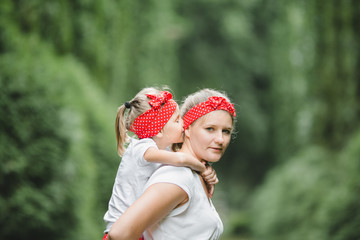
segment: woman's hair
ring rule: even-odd
[[[183,118],[186,113],[192,108],[198,104],[207,101],[209,97],[213,96],[222,97],[226,99],[227,101],[231,103],[230,99],[229,98],[226,94],[226,93],[211,89],[206,88],[198,91],[186,97],[183,102],[180,109],[180,114],[182,118]],[[231,116],[234,124],[235,117]]]
[[[128,102],[129,111],[127,113],[125,104],[121,105],[118,109],[116,117],[115,126],[116,137],[117,143],[117,150],[119,155],[122,156],[125,151],[124,144],[129,142],[129,137],[127,133],[129,130],[131,125],[136,118],[151,108],[147,94],[157,95],[164,91],[153,87],[149,88],[145,88],[140,91],[132,100]]]
[[[217,90],[205,88],[187,96],[183,101],[181,105],[180,112],[181,118],[183,118],[186,113],[195,106],[199,104],[208,100],[208,98],[213,96],[222,97],[226,99],[227,101],[231,103],[230,99],[229,98],[226,93]],[[177,143],[172,145],[172,150],[177,152],[180,148],[181,150],[182,143]],[[234,116],[231,116],[232,120],[233,126],[235,126],[235,120],[236,120]],[[197,121],[195,120],[191,125]]]

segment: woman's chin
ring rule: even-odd
[[[212,163],[218,162],[221,158],[222,157],[222,153],[221,155],[216,154],[216,155],[207,156],[205,160],[206,161]]]

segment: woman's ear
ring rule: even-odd
[[[184,132],[185,137],[189,138],[190,136],[190,127],[188,127]]]

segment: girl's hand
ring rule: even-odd
[[[210,198],[214,197],[213,196],[215,186],[219,181],[216,174],[215,170],[208,164],[205,165],[206,169],[205,171],[201,172],[201,176],[202,176],[205,182],[208,189],[209,197]]]
[[[191,168],[196,171],[201,172],[205,172],[206,170],[206,166],[196,158],[193,156],[189,154],[180,152],[176,152],[176,153],[179,159],[178,162],[179,162],[178,166],[186,166]]]

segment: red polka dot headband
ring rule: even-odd
[[[199,104],[198,104],[189,110],[183,117],[184,129],[187,129],[191,123],[192,123],[199,118],[206,114],[216,110],[223,110],[228,111],[234,118],[236,115],[234,105],[228,102],[225,98],[216,96],[213,96],[208,98],[208,100]]]
[[[159,95],[155,95],[147,94],[147,97],[151,99],[149,102],[151,108],[136,118],[130,127],[130,131],[135,133],[140,139],[147,138],[157,135],[169,120],[175,111],[177,107],[177,103],[172,99],[172,94],[166,91],[162,91]]]

